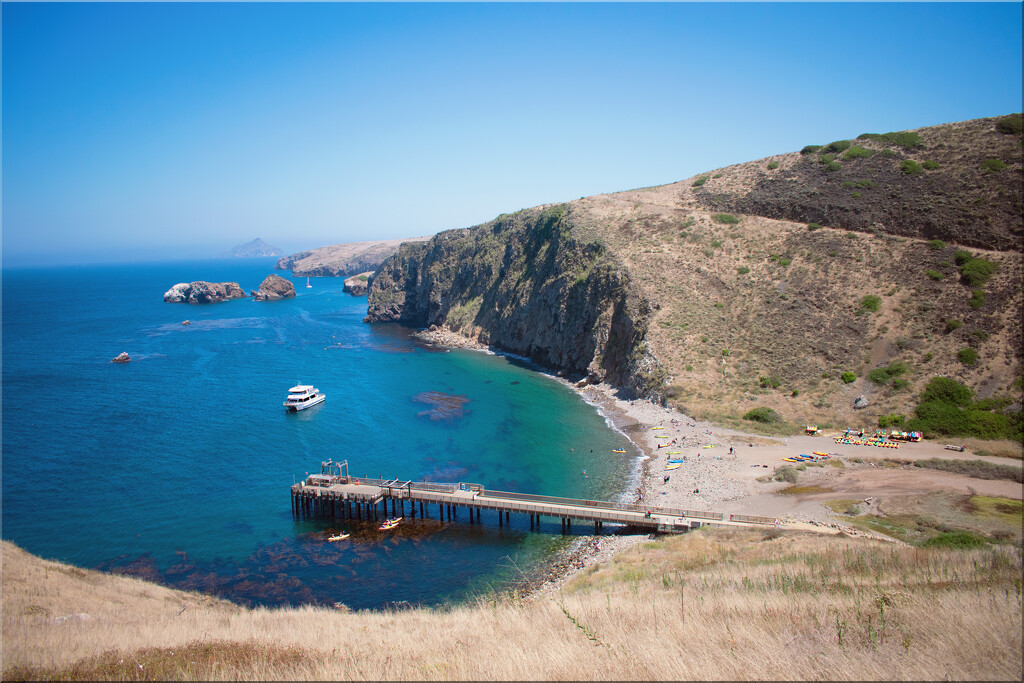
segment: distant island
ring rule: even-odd
[[[335,244],[297,253],[280,259],[274,267],[279,270],[292,270],[293,276],[304,277],[347,277],[362,273],[375,271],[383,261],[397,252],[400,245],[405,242],[424,242],[430,237],[415,237],[405,239],[370,241]]]
[[[279,257],[283,255],[283,251],[279,247],[273,246],[268,244],[260,238],[255,238],[252,241],[236,246],[229,251],[222,254],[222,257],[231,258],[254,258]]]

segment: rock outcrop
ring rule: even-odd
[[[120,354],[111,360],[111,362],[118,363],[125,363],[130,362],[130,356],[125,352],[121,352]]]
[[[396,255],[385,261],[370,280],[367,322],[398,322],[415,327],[441,326],[495,348],[530,358],[541,365],[593,381],[610,381],[638,395],[659,395],[666,378],[644,340],[652,308],[630,283],[629,275],[608,256],[602,243],[577,239],[565,204],[503,215],[491,222],[472,228],[442,232],[426,242],[404,243]]]
[[[400,240],[371,241],[335,244],[287,256],[278,261],[275,268],[279,270],[292,270],[294,276],[307,277],[347,277],[360,273],[376,270],[383,261],[397,252],[401,243],[426,241],[429,237],[417,237]]]
[[[203,281],[197,281],[189,283],[179,283],[170,288],[163,296],[164,301],[170,303],[188,303],[192,304],[213,303],[246,297],[245,293],[236,282],[215,283]]]
[[[343,291],[354,296],[365,296],[368,292],[368,284],[369,278],[373,275],[373,271],[368,271],[348,278],[344,282],[344,286]]]
[[[251,292],[255,301],[271,301],[295,297],[296,293],[292,282],[277,275],[271,274],[260,285],[258,291]]]

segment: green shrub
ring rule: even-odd
[[[705,184],[710,177],[711,176],[702,176],[693,182],[692,187],[699,187]]]
[[[851,197],[854,198],[858,198],[858,199],[862,197],[862,193],[859,191],[855,191],[851,193]]]
[[[978,353],[972,348],[968,347],[964,347],[957,353],[957,357],[960,362],[966,366],[971,367],[977,363],[978,359]]]
[[[843,159],[869,158],[875,154],[875,151],[859,146],[853,146],[847,150],[843,156]]]
[[[918,133],[912,132],[891,132],[883,134],[864,133],[857,137],[858,140],[873,140],[883,143],[881,144],[900,146],[906,149],[912,149],[915,147],[923,146]]]
[[[892,385],[895,390],[901,391],[909,388],[909,381],[901,378],[896,378],[898,379],[894,379]]]
[[[1016,113],[1000,118],[996,123],[996,127],[997,131],[1006,134],[1022,135],[1022,113]]]
[[[775,161],[772,161],[768,163],[767,168],[770,170],[774,170],[778,168],[779,168],[779,162]]]
[[[728,213],[716,213],[711,215],[712,220],[721,224],[737,224],[740,222],[740,218]]]
[[[957,266],[961,266],[965,264],[974,257],[971,252],[963,250],[956,250],[954,253],[954,260]]]
[[[835,160],[835,155],[830,153],[822,153],[819,157],[819,163],[823,164],[827,164]]]
[[[884,158],[893,158],[899,156],[894,150],[886,148],[887,149],[882,149],[878,154]]]
[[[930,279],[938,281],[942,280],[946,277],[944,274],[938,271],[930,269],[926,269],[925,273]]]
[[[1006,169],[1006,164],[999,159],[995,158],[990,158],[982,162],[981,167],[984,173],[988,173],[1000,171]]]
[[[976,329],[971,332],[971,336],[976,338],[980,341],[985,341],[989,338],[989,334],[987,331],[980,329]]]
[[[949,532],[943,532],[925,541],[922,545],[924,547],[935,547],[962,550],[967,550],[985,547],[987,544],[983,538],[965,531],[953,531]]]
[[[866,179],[862,179],[855,182],[856,187],[863,189],[873,189],[877,187],[877,183]]]
[[[935,170],[941,167],[939,163],[932,160],[928,160],[922,164],[923,168],[927,170]]]
[[[791,393],[791,397],[795,397],[799,396],[800,392],[798,389],[794,389]]]
[[[846,371],[841,374],[841,379],[844,383],[848,384],[854,382],[857,378],[854,372]]]
[[[767,424],[777,423],[782,422],[782,418],[773,409],[766,407],[758,407],[747,412],[742,418],[746,420]]]
[[[960,267],[961,281],[969,286],[979,286],[984,284],[991,276],[997,268],[996,264],[983,258],[972,258],[965,263]]]
[[[800,154],[806,156],[817,152],[822,149],[822,145],[806,145],[800,152]]]
[[[882,301],[880,296],[876,295],[866,295],[861,299],[860,304],[861,309],[877,312],[879,310]]]
[[[868,379],[874,383],[879,385],[883,385],[888,383],[890,379],[903,375],[909,371],[909,366],[905,363],[901,361],[895,361],[887,366],[876,368],[869,372]]]
[[[972,309],[976,310],[982,308],[986,301],[986,295],[983,289],[974,289],[972,292],[972,296],[968,302]]]
[[[902,166],[902,170],[905,174],[910,175],[914,175],[922,173],[923,171],[922,167],[917,163],[910,159],[904,159]]]
[[[851,142],[847,140],[843,140],[839,141],[835,141],[830,143],[823,148],[824,152],[836,154],[845,151],[851,147]]]
[[[887,415],[880,416],[878,420],[878,426],[883,429],[891,427],[901,427],[905,422],[905,415],[901,414],[891,413]]]
[[[946,333],[950,333],[958,329],[962,326],[962,322],[957,319],[947,319],[945,329]]]
[[[954,379],[945,377],[933,377],[926,386],[921,396],[921,402],[938,402],[962,407],[970,404],[975,394],[970,388]]]
[[[762,388],[770,388],[775,389],[782,385],[782,379],[774,376],[763,376],[763,375],[759,377],[759,386]]]
[[[749,273],[750,272],[750,268],[746,266],[741,266],[737,268],[737,273],[740,275],[744,275]]]
[[[938,239],[933,239],[927,243],[929,248],[933,250],[940,251],[946,248],[947,244],[943,241]]]
[[[827,172],[834,172],[840,170],[842,167],[840,163],[836,161],[832,161],[824,164],[824,170]]]
[[[813,222],[807,225],[808,231],[815,231],[820,229],[824,227],[817,223]]]

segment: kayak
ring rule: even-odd
[[[670,438],[670,436],[668,435],[655,435],[655,437],[653,438],[666,439]]]
[[[681,463],[674,463],[666,465],[665,469],[668,470],[672,470],[681,467]]]
[[[662,426],[657,426],[659,427],[652,427],[649,429],[654,430],[661,430],[666,428]]]
[[[669,463],[671,464],[676,463],[682,463],[686,461],[679,459],[669,459],[668,462]]]
[[[710,445],[705,445],[701,447],[703,448],[711,448],[718,447],[718,444],[712,444]]]
[[[813,454],[815,455],[822,456],[826,456],[830,455],[826,452],[814,451]]]
[[[330,536],[327,541],[338,541],[343,540],[349,537],[351,535],[346,533],[347,534],[341,534]]]
[[[615,453],[626,453],[626,450],[624,449],[612,449],[612,452]]]
[[[668,455],[672,455],[681,454],[681,452],[667,452],[666,454]]]
[[[383,522],[379,528],[379,530],[389,530],[395,528],[402,521],[403,517],[397,517],[399,518],[388,519],[384,522]]]
[[[790,457],[783,457],[782,459],[783,461],[792,462],[802,462],[799,459]]]

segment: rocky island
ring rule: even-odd
[[[367,295],[369,278],[373,275],[373,271],[369,271],[347,278],[344,282],[343,292],[348,293],[354,296],[363,296]]]
[[[228,282],[216,283],[204,281],[195,281],[190,283],[178,283],[171,287],[163,296],[164,301],[170,303],[188,303],[192,304],[215,303],[246,297],[246,295],[237,282]]]
[[[262,258],[283,256],[283,252],[280,248],[270,245],[260,238],[257,238],[247,243],[236,246],[226,253],[222,254],[223,257],[232,258]]]
[[[267,277],[260,285],[258,291],[250,291],[255,301],[272,301],[287,298],[292,298],[296,296],[295,288],[292,282],[282,277],[272,274]]]

